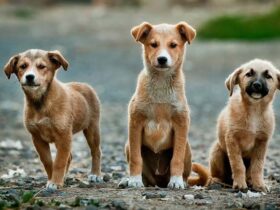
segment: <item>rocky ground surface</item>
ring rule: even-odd
[[[195,187],[184,190],[172,190],[156,188],[134,189],[118,189],[117,185],[120,180],[127,175],[127,166],[123,152],[123,147],[127,137],[127,104],[135,88],[136,77],[142,67],[140,46],[134,43],[129,33],[130,27],[145,20],[153,23],[166,22],[175,23],[185,19],[195,27],[208,18],[223,13],[230,13],[238,11],[266,11],[268,6],[262,7],[245,6],[233,8],[211,8],[206,9],[190,8],[186,9],[176,8],[160,12],[147,8],[138,10],[126,8],[119,10],[94,9],[82,6],[53,7],[42,10],[34,8],[26,11],[23,17],[14,7],[0,7],[0,65],[3,66],[11,55],[29,48],[60,49],[71,64],[68,72],[59,71],[58,75],[59,79],[66,82],[75,80],[89,83],[98,91],[102,104],[102,169],[104,184],[88,184],[86,177],[90,167],[90,154],[84,138],[79,134],[73,138],[73,161],[63,188],[52,194],[42,190],[46,183],[46,177],[32,144],[29,135],[23,128],[22,121],[23,95],[15,78],[8,81],[3,73],[0,80],[0,209],[4,206],[11,208],[46,209],[56,208],[61,209],[75,208],[80,209],[223,209],[280,209],[280,132],[280,107],[279,96],[275,102],[277,124],[275,134],[270,144],[265,165],[265,180],[270,189],[268,194],[255,193],[250,191],[246,193],[237,192],[217,185],[210,188]],[[215,126],[217,115],[226,102],[228,95],[224,85],[225,77],[243,62],[256,57],[269,59],[279,67],[280,41],[248,42],[224,42],[214,41],[208,42],[196,40],[187,50],[185,67],[187,95],[191,110],[191,118],[190,141],[194,160],[206,165],[209,148],[215,138]],[[56,150],[52,148],[54,156]]]

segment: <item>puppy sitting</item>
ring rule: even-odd
[[[4,67],[4,71],[9,79],[13,72],[17,77],[25,94],[24,117],[24,124],[32,136],[33,143],[44,166],[48,176],[47,188],[52,189],[56,189],[63,184],[65,173],[67,173],[72,158],[71,153],[71,145],[72,135],[80,131],[83,131],[90,148],[92,157],[92,170],[88,180],[96,182],[101,181],[100,173],[100,159],[101,155],[100,146],[99,121],[100,109],[99,101],[95,92],[91,87],[86,84],[80,83],[70,83],[64,84],[60,82],[55,78],[56,70],[62,66],[67,71],[68,63],[59,51],[28,50],[12,57]],[[53,163],[49,143],[54,143],[57,150],[57,154]]]
[[[129,135],[125,150],[129,167],[130,176],[128,180],[123,180],[119,185],[131,187],[141,187],[150,185],[155,186],[175,188],[184,188],[184,184],[191,171],[191,150],[188,141],[189,119],[189,110],[185,94],[184,79],[184,75],[182,67],[185,53],[185,43],[191,43],[195,37],[196,32],[190,25],[185,22],[181,22],[176,25],[163,24],[157,25],[153,25],[145,22],[133,28],[131,32],[135,40],[143,45],[143,52],[144,68],[139,75],[136,90],[129,104],[129,120],[128,131]]]
[[[260,191],[267,191],[267,187],[264,183],[263,176],[264,163],[268,142],[273,133],[275,124],[274,114],[272,104],[276,90],[280,88],[280,73],[270,62],[262,60],[256,59],[243,65],[232,73],[226,81],[226,85],[230,93],[230,98],[228,104],[221,113],[218,120],[218,140],[213,146],[210,156],[210,170],[213,181],[221,182],[233,185],[233,188],[244,189],[249,185],[255,190]],[[240,90],[233,94],[234,85],[239,85]]]

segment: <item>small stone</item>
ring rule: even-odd
[[[190,194],[185,194],[184,196],[183,194],[183,199],[190,200],[194,200],[194,195]]]
[[[114,202],[113,200],[111,204],[114,206],[112,207],[114,207],[118,210],[124,210],[128,209],[128,205],[122,200],[114,200]]]
[[[143,195],[146,199],[161,198],[165,198],[167,194],[168,193],[163,191],[161,192],[146,192],[142,193],[142,197]]]
[[[209,190],[221,190],[222,189],[222,185],[217,183],[215,183],[210,185],[206,188]]]
[[[103,177],[103,181],[105,182],[109,182],[111,180],[111,176],[109,174],[105,174]]]
[[[195,196],[194,194],[194,199],[204,199],[204,196],[201,194],[196,194]]]
[[[118,172],[113,172],[112,175],[113,179],[120,179],[124,177],[124,175],[122,173]]]

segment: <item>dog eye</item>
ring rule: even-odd
[[[246,74],[247,77],[251,77],[254,76],[255,73],[253,69],[252,69],[247,73]]]
[[[27,64],[23,63],[25,64],[23,64],[19,66],[21,70],[22,68],[23,70],[27,68]]]
[[[176,48],[177,46],[177,44],[175,43],[171,43],[170,46],[172,48]]]
[[[153,48],[157,48],[158,44],[155,42],[153,43],[151,43],[151,47]]]
[[[42,64],[40,64],[36,67],[38,67],[38,69],[44,69],[46,66]]]
[[[270,75],[266,72],[264,75],[265,78],[268,79],[272,79],[272,76]]]

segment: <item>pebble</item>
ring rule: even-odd
[[[190,200],[194,200],[194,195],[190,194],[185,194],[183,197],[183,199]]]
[[[109,182],[111,180],[111,176],[109,174],[105,174],[103,177],[103,181],[105,182]]]
[[[204,199],[204,196],[201,194],[195,194],[194,197],[194,199]]]
[[[167,196],[167,192],[162,191],[160,192],[156,191],[158,192],[143,192],[142,195],[143,197],[144,195],[145,199],[161,198],[165,198]]]
[[[128,205],[122,200],[113,200],[111,203],[113,207],[114,207],[118,210],[124,210],[128,209]]]
[[[222,185],[217,183],[215,183],[210,185],[206,188],[209,190],[221,190],[222,189]]]

